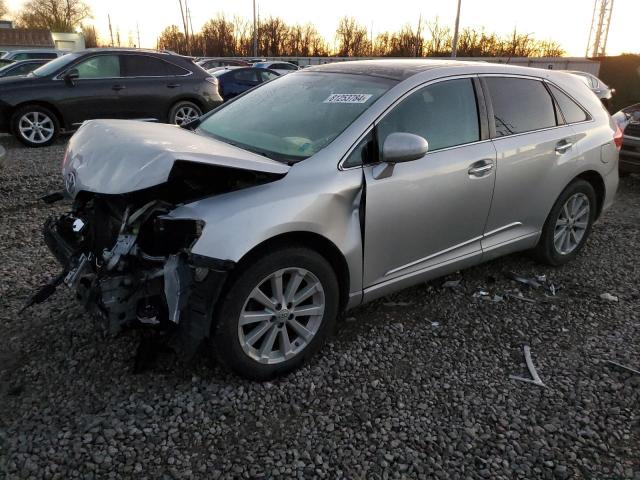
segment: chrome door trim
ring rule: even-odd
[[[486,238],[501,232],[515,227],[517,226],[521,226],[523,222],[515,222],[508,224],[498,228],[490,231],[483,234],[482,238]]]
[[[89,59],[101,56],[116,56],[120,57],[122,55],[140,55],[148,57],[155,58],[187,71],[188,73],[180,75],[132,76],[104,77],[88,78],[79,78],[74,81],[99,80],[132,79],[137,78],[161,78],[188,77],[194,74],[193,72],[179,65],[156,56],[132,52],[123,53],[119,52],[108,52],[110,53],[95,54],[81,59],[54,76],[52,80],[56,81],[60,81],[64,80],[63,75],[69,70]]]
[[[480,240],[484,237],[482,235],[473,238],[466,241],[453,246],[420,259],[411,262],[402,266],[393,269],[389,271],[384,274],[385,277],[401,271],[429,260],[462,247]]]

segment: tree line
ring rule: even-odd
[[[444,25],[436,18],[430,21],[423,20],[421,15],[414,24],[407,23],[397,31],[378,32],[374,38],[372,31],[352,17],[339,18],[332,44],[323,37],[312,23],[300,24],[290,24],[279,17],[270,16],[259,21],[257,31],[257,55],[261,57],[294,56],[416,57],[437,56],[447,56],[451,54],[453,32],[449,26]],[[225,56],[242,57],[253,56],[253,22],[238,16],[230,18],[221,13],[205,23],[199,32],[186,32],[177,25],[167,26],[158,37],[156,47],[182,54],[198,56]],[[101,39],[94,27],[82,24],[91,17],[91,10],[84,0],[29,0],[13,16],[17,26],[24,28],[44,28],[58,32],[73,32],[80,28],[84,32],[86,47],[107,46],[135,47],[131,32],[126,40],[121,40],[119,31],[107,41]],[[558,57],[566,53],[558,43],[552,40],[540,40],[527,33],[518,32],[514,29],[510,35],[501,35],[468,27],[460,30],[457,53],[461,57]],[[7,13],[5,0],[0,0],[0,18]]]
[[[424,21],[420,18],[414,27],[409,24],[394,32],[380,32],[373,37],[371,31],[351,16],[339,19],[335,34],[335,41],[332,46],[320,34],[313,24],[288,24],[280,17],[269,17],[259,22],[257,30],[257,53],[258,57],[305,56],[403,57],[450,56],[453,33],[450,27],[442,25],[437,18],[432,21]],[[171,25],[164,29],[158,38],[157,47],[183,54],[202,56],[239,56],[244,57],[253,55],[253,28],[251,22],[240,17],[228,18],[222,14],[206,22],[201,31],[187,37],[177,25]],[[535,39],[531,34],[514,31],[507,36],[468,27],[460,30],[457,55],[463,57],[561,57],[565,52],[556,41]]]

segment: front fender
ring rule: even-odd
[[[314,176],[312,185],[302,181],[294,168],[286,177],[278,181],[198,201],[178,208],[168,215],[174,218],[186,218],[202,220],[205,225],[199,238],[192,247],[191,253],[213,258],[238,262],[250,251],[271,238],[288,233],[308,232],[322,236],[334,244],[342,253],[349,267],[351,292],[362,291],[362,240],[360,224],[360,207],[362,191],[362,172],[358,169],[343,172],[333,171],[324,176]]]

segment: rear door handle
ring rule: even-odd
[[[113,90],[118,91],[122,90],[126,88],[126,86],[117,84],[112,87]]]
[[[178,84],[171,84],[167,85],[167,88],[171,88],[171,89],[180,87],[182,85]]]
[[[565,153],[572,148],[573,144],[573,143],[566,140],[562,140],[556,144],[555,150],[557,154],[563,154]]]
[[[472,164],[468,171],[468,175],[475,177],[482,177],[488,175],[493,168],[493,162],[488,160],[482,160],[473,164]]]

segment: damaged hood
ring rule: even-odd
[[[67,192],[73,197],[80,191],[108,194],[122,194],[144,189],[167,182],[175,161],[185,161],[251,171],[284,175],[288,172],[289,166],[217,140],[171,125],[128,120],[93,120],[84,123],[70,140],[63,164],[63,175]]]

